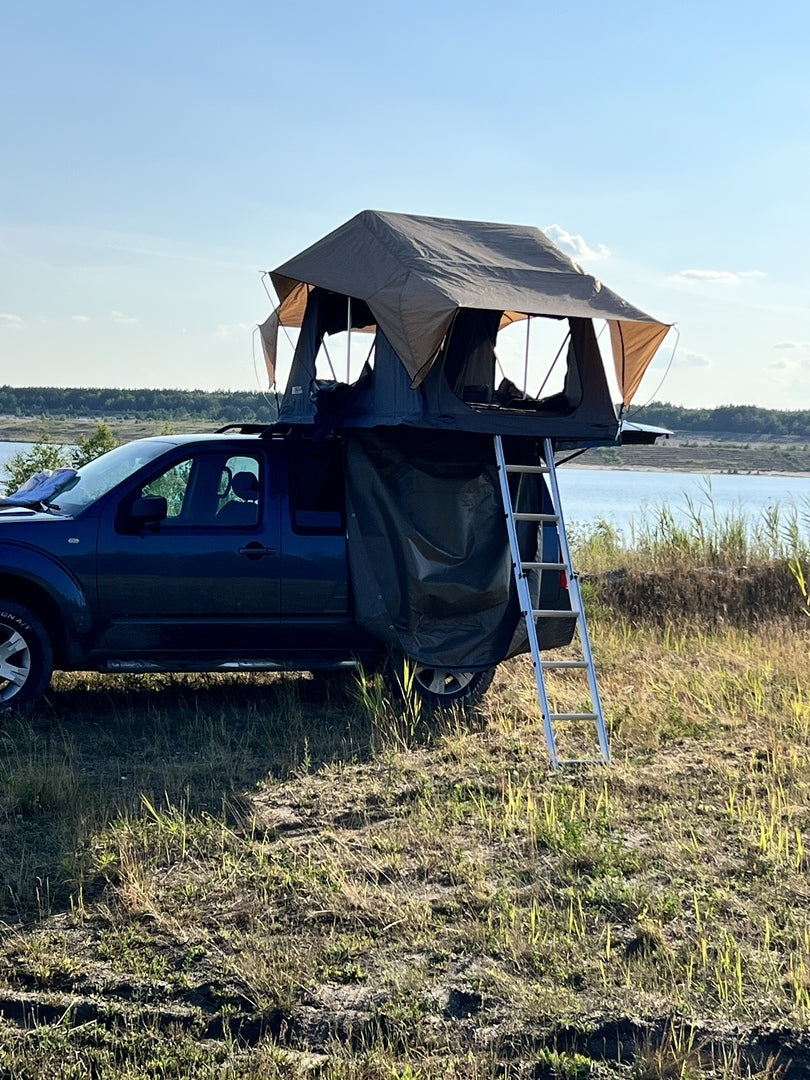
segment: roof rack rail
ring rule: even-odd
[[[229,432],[234,432],[244,434],[260,434],[272,427],[272,424],[249,423],[232,423],[216,429],[217,434]]]

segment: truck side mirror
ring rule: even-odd
[[[137,525],[142,525],[159,522],[166,519],[168,512],[167,501],[165,497],[151,495],[137,498],[133,503],[129,515],[131,522]]]

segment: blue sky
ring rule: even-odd
[[[545,3],[331,3],[207,2],[0,0],[0,124],[0,381],[18,385],[96,385],[256,389],[265,382],[253,367],[252,327],[270,311],[258,271],[272,268],[364,208],[537,225],[610,287],[657,318],[678,323],[680,342],[663,386],[666,349],[643,383],[635,403],[654,397],[692,406],[743,402],[785,408],[810,408],[810,293],[808,199],[810,168],[810,8],[804,3]]]

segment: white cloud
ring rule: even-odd
[[[804,372],[810,370],[810,356],[795,355],[794,353],[789,356],[782,356],[775,358],[769,360],[767,366],[770,371],[799,374]]]
[[[10,329],[15,329],[19,330],[24,329],[26,325],[22,318],[16,315],[8,313],[0,313],[0,327],[6,327]]]
[[[594,249],[587,243],[581,235],[572,234],[557,224],[552,224],[543,230],[550,240],[563,250],[567,254],[579,259],[590,260],[611,256],[611,252],[605,245],[600,244]]]
[[[122,313],[118,311],[112,311],[111,316],[116,323],[123,324],[133,324],[138,322],[137,317],[126,316]]]
[[[90,321],[89,317],[84,315],[74,315],[70,318],[75,322],[80,323],[86,323]]]
[[[712,366],[712,362],[710,358],[702,354],[686,351],[676,355],[674,363],[674,366],[681,368],[708,368]]]
[[[810,349],[810,342],[799,342],[787,340],[783,340],[774,344],[772,347],[775,350],[789,351],[796,350],[805,350]]]
[[[227,325],[223,324],[217,325],[213,335],[218,338],[227,338],[235,336],[243,336],[252,332],[253,326],[247,323],[238,323]]]
[[[673,348],[663,348],[658,350],[651,365],[651,369],[660,371],[671,366],[670,373],[686,369],[706,369],[713,366],[713,361],[706,355],[694,352],[675,349],[673,355]]]
[[[669,276],[668,280],[672,282],[681,282],[718,283],[724,285],[737,285],[745,278],[757,278],[767,276],[762,272],[756,270],[731,272],[733,271],[705,269],[686,269]]]

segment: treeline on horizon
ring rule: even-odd
[[[679,430],[708,433],[714,432],[733,433],[743,435],[764,435],[808,437],[810,433],[810,410],[780,410],[748,405],[726,405],[709,408],[688,408],[660,402],[653,402],[637,410],[630,409],[628,418],[637,422]]]
[[[229,422],[272,423],[277,415],[275,395],[267,392],[142,389],[27,387],[16,388],[6,385],[0,387],[0,414],[18,417],[132,419],[163,420],[185,420],[194,419]]]
[[[21,417],[76,418],[131,418],[135,419],[220,421],[228,423],[272,423],[276,417],[276,396],[268,392],[94,388],[18,387],[0,386],[0,414]],[[661,402],[654,402],[640,409],[630,411],[629,417],[638,422],[680,430],[709,433],[714,432],[736,433],[742,435],[807,436],[810,431],[810,410],[781,410],[745,405],[726,405],[710,408],[688,408]]]

